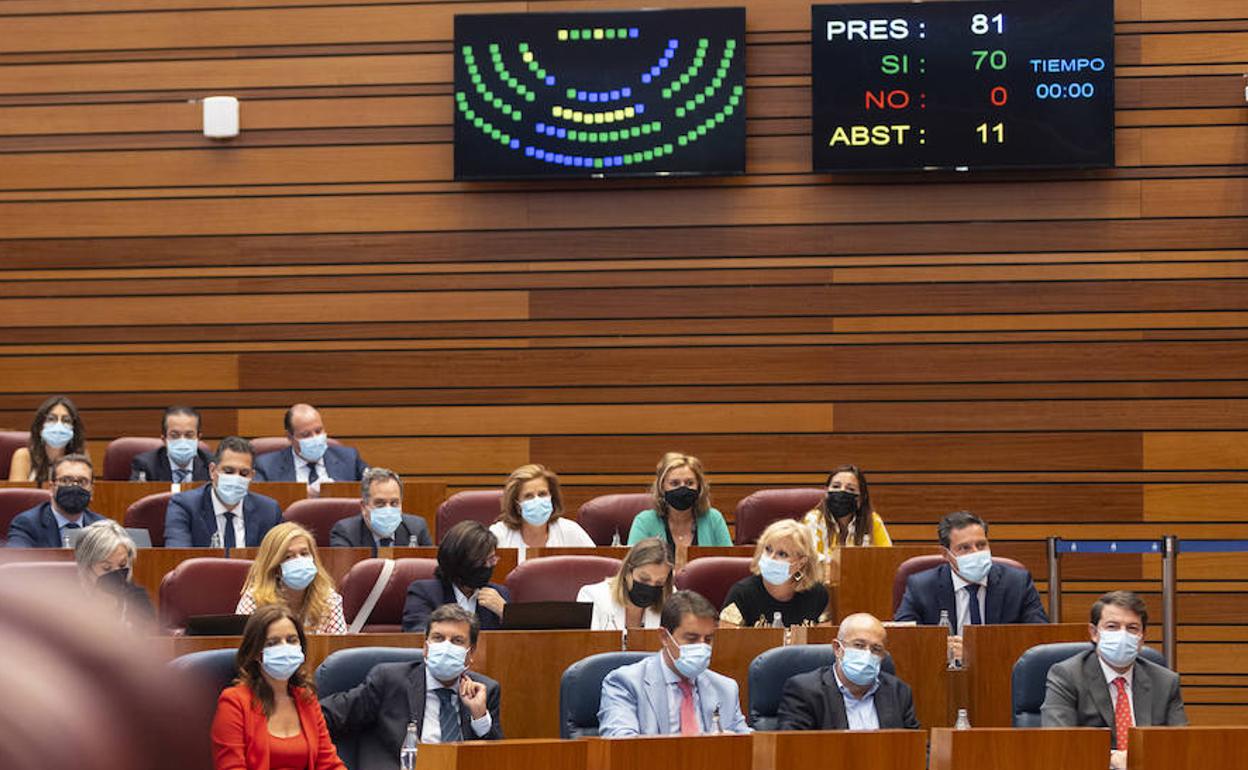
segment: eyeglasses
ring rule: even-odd
[[[78,487],[85,488],[91,486],[92,480],[88,477],[60,477],[54,480],[54,484],[59,487]]]

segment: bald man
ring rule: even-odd
[[[296,404],[288,409],[284,418],[284,425],[291,448],[258,456],[255,460],[256,481],[298,481],[311,486],[330,481],[360,481],[368,466],[355,449],[340,445],[331,445],[320,412],[308,404]]]
[[[896,677],[879,669],[887,653],[885,627],[871,614],[861,613],[847,616],[840,626],[837,639],[833,643],[835,664],[791,677],[785,683],[778,710],[779,730],[836,730],[919,729],[910,687]]]

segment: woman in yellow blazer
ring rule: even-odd
[[[823,561],[828,561],[835,550],[842,546],[891,546],[892,542],[882,519],[874,510],[870,498],[868,483],[862,471],[852,464],[837,466],[829,475],[825,485],[827,494],[817,507],[806,514],[802,521],[812,530],[816,550]]]

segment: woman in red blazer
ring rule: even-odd
[[[346,770],[329,735],[313,686],[303,668],[306,640],[305,633],[299,621],[284,604],[273,604],[258,608],[248,620],[236,659],[238,674],[235,684],[221,692],[211,732],[216,770]]]

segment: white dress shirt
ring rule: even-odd
[[[545,547],[595,547],[595,543],[578,523],[569,519],[561,517],[548,523],[548,535]],[[526,548],[521,529],[512,529],[499,520],[489,527],[489,531],[496,536],[499,548],[518,548],[518,561],[524,561]]]
[[[874,701],[874,697],[880,686],[878,678],[861,698],[855,697],[842,679],[838,670],[834,664],[833,672],[840,692],[843,698],[849,730],[878,730],[880,726],[877,710]]]
[[[669,722],[668,734],[681,735],[680,711],[684,696],[679,682],[684,678],[670,667],[660,651],[660,665],[663,672],[666,686]],[[697,716],[697,728],[699,734],[708,732],[708,727],[702,724],[702,712],[699,689],[695,680],[691,681],[694,711]]]
[[[469,613],[475,615],[477,611],[479,591],[474,591],[471,596],[464,594],[457,585],[452,584],[453,594],[457,605]]]
[[[317,482],[321,483],[334,481],[329,477],[324,461],[324,456],[314,464],[309,462],[295,452],[292,447],[291,451],[294,458],[294,467],[297,481],[307,484],[310,473],[309,468],[313,465],[315,465],[317,472]]]
[[[614,578],[607,578],[600,582],[586,585],[580,588],[576,600],[578,602],[593,603],[590,630],[623,630],[626,624],[626,607],[617,603],[611,591],[611,582]],[[642,614],[642,627],[647,628],[659,628],[661,615],[652,607],[646,607]]]
[[[440,713],[441,701],[435,690],[446,687],[433,677],[430,671],[426,665],[425,674],[426,693],[425,700],[425,709],[420,739],[422,743],[441,743],[441,732]],[[472,731],[478,738],[487,734],[492,726],[492,717],[487,708],[485,715],[479,718],[471,720],[470,725]],[[450,688],[455,692],[455,698],[451,701],[458,706],[460,700],[457,687]],[[472,740],[474,736],[464,735],[463,740]]]
[[[966,625],[970,625],[970,595],[966,588],[970,583],[955,572],[951,572],[957,610],[957,634],[961,636]],[[979,614],[982,622],[987,624],[986,608],[987,576],[980,584],[978,595]]]
[[[1117,707],[1117,688],[1112,682],[1119,677],[1123,677],[1126,681],[1125,689],[1130,707],[1131,725],[1135,726],[1133,690],[1133,679],[1134,665],[1128,668],[1126,672],[1120,674],[1112,668],[1098,654],[1098,659],[1107,683],[1110,697],[1111,711]]]
[[[216,516],[217,531],[220,535],[222,546],[225,542],[225,530],[226,522],[225,513],[229,511],[235,514],[233,524],[235,535],[235,547],[246,547],[246,533],[243,512],[246,497],[232,509],[224,505],[218,497],[214,488],[208,492],[213,504],[214,512]]]

